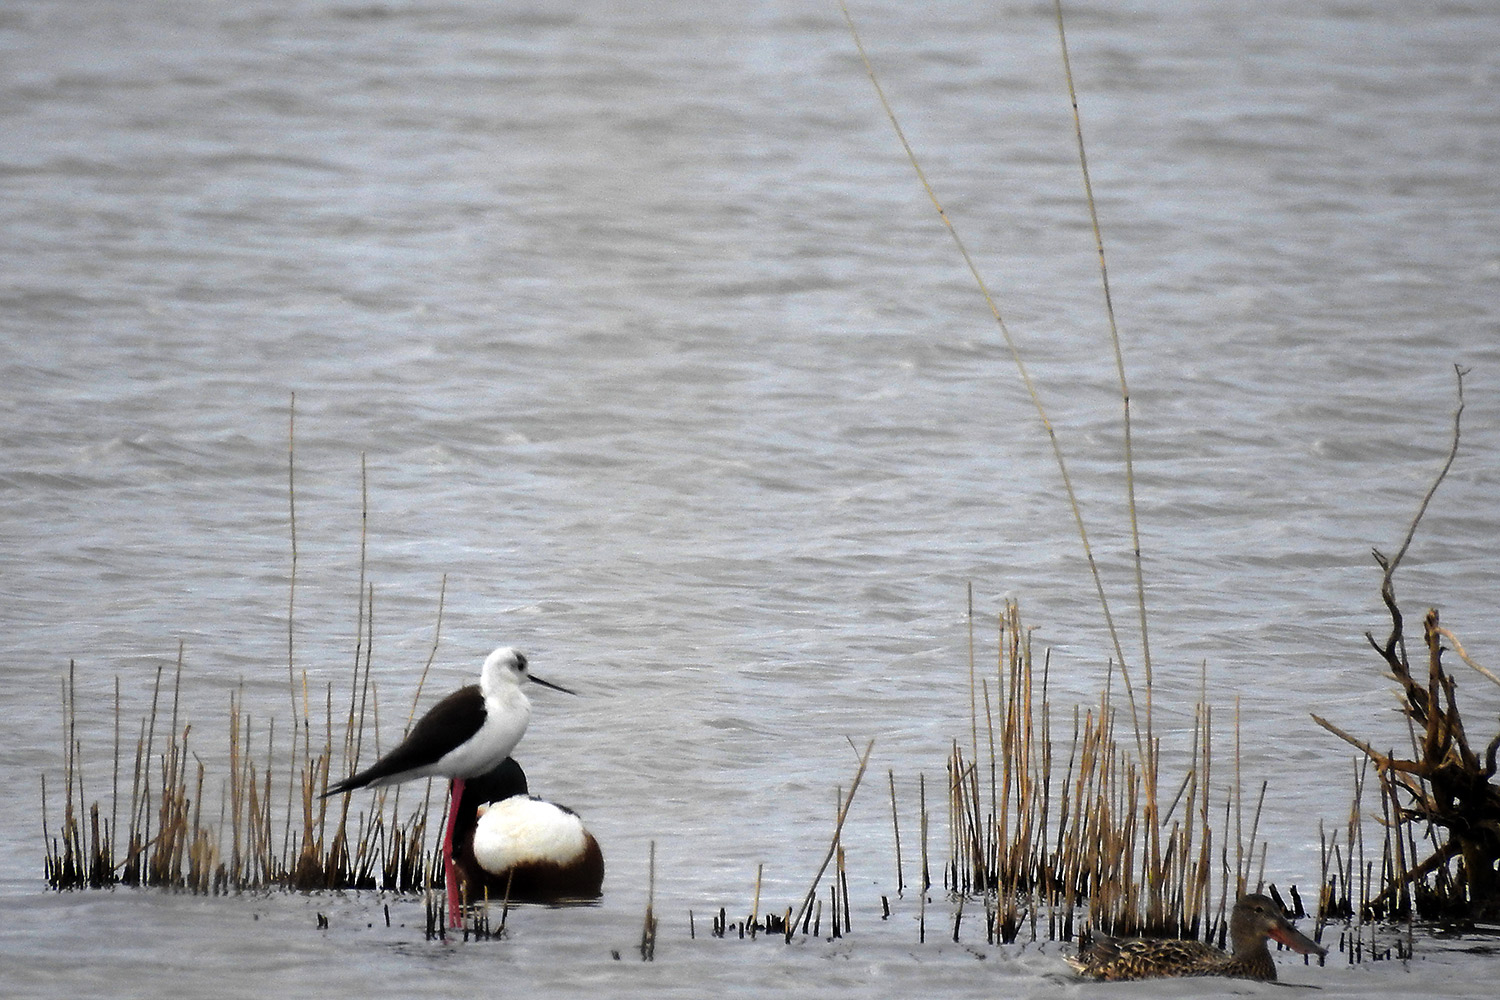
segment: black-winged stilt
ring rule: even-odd
[[[457,880],[453,860],[454,826],[466,779],[478,777],[495,769],[506,759],[524,734],[532,710],[521,685],[527,681],[572,694],[568,689],[529,674],[526,656],[509,646],[494,650],[483,663],[478,684],[468,685],[444,697],[420,718],[404,741],[367,768],[329,787],[322,795],[326,797],[368,786],[377,787],[422,777],[434,776],[450,778],[450,808],[443,850],[450,926],[461,926]]]

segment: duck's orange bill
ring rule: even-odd
[[[1289,924],[1281,924],[1270,929],[1269,935],[1281,944],[1301,954],[1307,955],[1312,954],[1322,957],[1326,955],[1326,949],[1311,940]]]

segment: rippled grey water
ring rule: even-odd
[[[864,792],[847,829],[856,932],[836,945],[705,940],[709,911],[747,909],[761,862],[769,900],[798,899],[827,845],[835,795],[867,738],[909,802],[967,726],[967,585],[984,617],[1014,595],[1053,654],[1054,700],[1093,699],[1110,652],[1048,445],[1001,339],[883,117],[834,4],[163,2],[13,0],[0,10],[0,363],[4,717],[0,875],[5,980],[36,996],[507,991],[633,995],[1092,993],[1062,976],[1056,947],[988,948],[976,923],[962,942],[917,944],[910,905],[880,923],[878,897],[894,888],[886,800]],[[1156,676],[1164,705],[1191,697],[1206,662],[1213,702],[1243,711],[1247,780],[1269,779],[1270,876],[1306,885],[1317,877],[1317,824],[1346,818],[1348,756],[1306,717],[1310,707],[1396,740],[1396,721],[1361,632],[1383,628],[1370,546],[1394,550],[1447,447],[1456,363],[1470,366],[1463,448],[1397,580],[1412,606],[1437,604],[1480,662],[1496,665],[1500,348],[1500,21],[1487,3],[1387,3],[1069,4],[1069,32],[1129,373]],[[420,940],[420,903],[351,897],[193,898],[133,892],[49,895],[41,885],[40,774],[60,769],[59,679],[76,659],[93,789],[102,789],[115,677],[133,720],[158,666],[185,650],[184,701],[210,760],[235,686],[259,718],[287,717],[288,413],[295,392],[298,582],[293,657],[315,686],[346,681],[355,643],[364,466],[377,680],[388,704],[406,704],[443,612],[435,685],[464,684],[490,646],[511,641],[582,698],[541,697],[520,753],[537,788],[585,813],[611,861],[604,904],[584,911],[522,910],[504,943],[435,947]],[[1066,448],[1119,620],[1133,636],[1113,366],[1049,6],[869,3],[853,8],[905,131],[998,298]],[[1429,940],[1412,963],[1283,970],[1340,995],[1482,995],[1481,957]],[[662,939],[655,964],[633,961],[654,839]],[[1492,688],[1465,683],[1481,722],[1500,702]]]

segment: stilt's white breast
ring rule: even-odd
[[[531,712],[529,700],[517,687],[511,686],[485,697],[486,714],[482,726],[470,739],[444,756],[430,773],[473,777],[486,773],[499,765],[518,744],[528,725]]]
[[[492,873],[502,873],[519,864],[545,862],[566,865],[580,858],[586,849],[586,831],[579,816],[548,802],[525,796],[514,796],[481,808],[473,843],[474,856],[481,866]]]

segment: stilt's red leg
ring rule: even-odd
[[[456,867],[453,861],[453,845],[454,831],[464,787],[464,779],[456,778],[450,782],[450,808],[444,842],[443,852],[445,884],[447,890],[449,921],[450,928],[462,928],[463,922],[460,901],[460,895]]]

